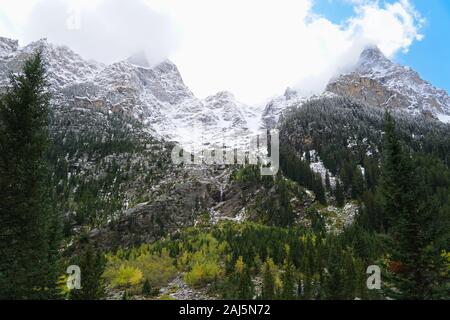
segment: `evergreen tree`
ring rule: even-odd
[[[395,125],[392,116],[388,113],[385,114],[385,125],[382,168],[381,181],[379,190],[382,202],[384,219],[382,223],[385,230],[388,230],[393,221],[395,222],[402,211],[409,211],[414,204],[413,170],[409,156],[405,154],[395,132]]]
[[[105,296],[104,285],[102,277],[106,264],[106,260],[103,253],[97,250],[89,243],[87,247],[81,255],[76,263],[80,267],[81,273],[81,289],[73,289],[70,294],[70,300],[98,300]]]
[[[335,195],[336,200],[336,204],[338,207],[342,207],[343,206],[345,202],[344,191],[339,180],[336,180]]]
[[[22,74],[10,76],[10,86],[0,100],[0,257],[0,298],[11,299],[26,299],[55,298],[58,273],[59,244],[61,220],[51,202],[54,195],[46,159],[49,142],[48,126],[49,116],[49,98],[45,76],[46,71],[41,51],[25,62]]]
[[[354,170],[352,177],[351,190],[353,200],[354,199],[359,199],[363,195],[365,187],[364,184],[364,178],[362,174],[361,170],[357,165]]]
[[[264,263],[262,272],[263,280],[261,296],[262,299],[267,300],[273,300],[275,299],[277,295],[276,284],[276,268],[274,263],[272,259],[268,258],[265,263]]]
[[[285,300],[290,300],[295,299],[295,278],[296,280],[295,272],[295,268],[291,262],[290,259],[287,258],[284,263],[284,272],[281,277],[282,283],[283,285],[281,294],[281,298]]]
[[[408,152],[404,151],[394,131],[395,126],[391,116],[386,114],[386,125],[384,153],[380,191],[382,198],[383,211],[387,215],[389,226],[389,233],[392,237],[391,252],[391,267],[391,271],[388,275],[388,285],[385,290],[390,297],[401,299],[430,299],[442,296],[442,284],[449,280],[442,277],[445,272],[446,264],[437,245],[448,231],[442,228],[448,218],[448,213],[440,217],[438,202],[432,196],[425,178],[415,166]],[[437,225],[435,219],[443,218]]]
[[[324,188],[321,176],[318,174],[314,174],[313,177],[313,187],[312,189],[315,194],[316,198],[316,200],[320,202],[322,204],[326,205],[327,201],[326,202],[325,188]]]
[[[153,290],[148,279],[146,279],[143,284],[142,290],[142,294],[145,296],[153,296],[155,294],[155,290]]]
[[[291,226],[294,221],[294,216],[293,211],[290,204],[290,198],[287,183],[283,178],[277,178],[277,183],[279,199],[279,205],[277,210],[271,214],[276,216],[274,223],[275,225],[284,227]]]
[[[234,299],[252,299],[254,295],[254,287],[251,278],[250,273],[248,268],[244,262],[241,255],[236,262],[235,267],[234,273],[232,277],[232,281],[234,282],[235,292]]]

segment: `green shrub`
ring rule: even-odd
[[[140,269],[137,268],[130,265],[122,264],[118,268],[114,265],[108,266],[104,274],[104,276],[113,288],[126,288],[135,289],[141,282],[143,278],[143,275]]]
[[[185,274],[184,279],[187,284],[194,287],[199,287],[217,280],[222,273],[221,269],[217,262],[213,261],[208,261],[204,263],[198,263],[194,264],[191,270]]]

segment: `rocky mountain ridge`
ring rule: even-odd
[[[144,56],[140,54],[131,57],[127,60],[107,65],[91,61],[87,61],[67,47],[54,45],[43,39],[21,48],[16,40],[0,38],[0,86],[7,84],[7,73],[18,71],[26,57],[39,48],[43,51],[49,66],[49,81],[55,105],[70,105],[76,108],[91,108],[110,113],[125,113],[143,123],[147,131],[157,138],[175,141],[187,148],[197,148],[202,145],[231,145],[236,143],[236,137],[241,138],[265,128],[275,127],[281,114],[286,110],[303,104],[307,101],[325,97],[346,96],[368,105],[396,110],[402,110],[412,114],[421,114],[446,122],[450,122],[450,98],[445,91],[434,87],[425,81],[412,69],[395,64],[385,57],[377,47],[368,47],[361,54],[360,60],[352,72],[336,77],[330,81],[324,93],[308,98],[301,95],[295,90],[288,88],[283,95],[275,97],[262,106],[248,106],[237,101],[231,93],[223,91],[202,100],[196,97],[185,84],[175,64],[168,60],[150,68]]]
[[[179,142],[184,146],[189,147],[202,141],[206,144],[223,143],[224,131],[231,137],[247,132],[254,116],[244,105],[236,101],[230,93],[222,92],[202,100],[196,98],[185,84],[175,64],[167,60],[154,67],[145,67],[135,63],[142,63],[142,58],[136,57],[108,65],[84,60],[67,47],[53,45],[44,39],[32,43],[24,47],[19,47],[17,41],[0,37],[0,86],[7,85],[9,72],[18,72],[24,60],[37,49],[42,50],[48,64],[48,78],[54,106],[71,105],[75,108],[88,108],[101,110],[110,113],[124,113],[143,123],[148,131],[156,137]]]
[[[429,83],[420,78],[419,74],[410,68],[392,62],[384,56],[382,52],[376,47],[368,47],[361,54],[359,61],[354,70],[350,73],[338,76],[330,81],[326,90],[335,94],[350,97],[358,101],[372,106],[386,108],[393,110],[402,110],[415,115],[422,114],[446,122],[450,121],[450,97],[444,90],[436,88]]]

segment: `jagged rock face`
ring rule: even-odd
[[[91,237],[101,244],[105,248],[110,249],[119,246],[128,247],[142,243],[155,241],[164,235],[169,234],[187,226],[192,226],[199,211],[200,201],[202,206],[211,206],[214,202],[211,196],[212,192],[210,184],[193,179],[184,179],[178,176],[178,183],[173,187],[161,193],[150,201],[138,205],[124,212],[123,216],[108,227],[97,231],[91,232]]]
[[[176,169],[169,160],[170,149],[154,150],[152,146],[166,140],[177,141],[187,148],[200,145],[212,146],[233,143],[237,137],[245,137],[261,128],[273,128],[286,110],[302,105],[307,101],[340,95],[347,95],[373,105],[386,105],[392,108],[408,110],[412,113],[429,113],[433,116],[449,115],[449,98],[444,91],[436,89],[419,78],[416,72],[392,63],[374,49],[365,51],[356,70],[331,82],[327,92],[315,97],[307,98],[290,89],[264,106],[247,106],[237,101],[231,93],[220,92],[203,100],[198,99],[184,83],[176,66],[169,60],[150,68],[142,55],[136,55],[127,60],[108,65],[85,60],[68,48],[55,46],[42,39],[22,48],[16,41],[0,37],[0,89],[8,84],[8,73],[19,72],[25,60],[37,49],[42,49],[48,65],[48,79],[52,96],[52,132],[61,144],[61,159],[65,157],[70,175],[95,179],[105,175],[110,164],[117,163],[120,169],[130,164],[130,170],[119,174],[129,178],[121,184],[120,198],[125,208],[123,214],[106,229],[98,233],[97,237],[107,245],[122,243],[129,245],[143,241],[151,241],[165,232],[172,232],[183,226],[193,224],[199,201],[203,202],[202,210],[214,208],[232,216],[245,205],[239,197],[221,201],[217,200],[217,193],[226,198],[228,192],[236,196],[237,191],[217,186],[220,172],[212,172],[211,167],[198,169],[198,176],[191,176],[192,170]],[[138,144],[137,151],[120,151],[98,155],[83,147],[103,138],[117,139],[118,134],[124,131],[122,127],[111,131],[111,123],[116,114],[124,117],[124,128],[128,128],[131,136],[129,141]],[[144,205],[134,205],[141,197],[149,200]],[[65,140],[71,153],[66,157]],[[130,208],[127,200],[133,200]],[[138,163],[141,169],[134,169]]]
[[[141,121],[154,136],[179,142],[188,147],[200,141],[222,144],[225,131],[230,136],[246,134],[250,122],[260,115],[249,114],[243,104],[238,103],[230,93],[221,92],[202,101],[195,96],[184,83],[176,66],[168,60],[150,68],[144,56],[140,54],[134,55],[127,60],[108,65],[87,61],[66,47],[55,46],[42,39],[19,49],[17,41],[0,37],[0,86],[7,85],[7,73],[19,71],[27,57],[38,49],[42,49],[48,65],[48,77],[55,107],[69,105],[74,108],[88,108],[110,112],[124,113]]]
[[[18,41],[2,37],[0,37],[0,58],[7,58],[7,57],[18,49]]]
[[[287,88],[284,94],[280,96],[275,98],[268,102],[263,111],[262,118],[262,126],[266,128],[275,128],[277,124],[278,120],[284,111],[303,103],[306,99],[303,97],[296,91],[290,88]]]
[[[87,61],[66,47],[55,46],[42,39],[20,49],[16,41],[0,38],[0,87],[7,86],[9,72],[20,72],[25,60],[37,50],[41,50],[47,63],[49,88],[52,95],[51,132],[59,150],[58,156],[67,162],[68,176],[89,184],[115,174],[113,181],[122,181],[114,200],[118,203],[117,208],[110,209],[111,216],[105,217],[109,225],[95,225],[96,229],[92,236],[103,246],[126,245],[153,240],[184,226],[192,225],[200,209],[204,211],[216,201],[220,192],[216,184],[220,180],[213,168],[199,168],[186,170],[172,165],[170,158],[171,144],[166,144],[167,139],[185,144],[198,143],[211,144],[223,141],[225,135],[248,135],[248,120],[258,116],[249,111],[246,106],[236,101],[233,95],[223,91],[202,101],[194,96],[184,83],[176,66],[171,61],[165,61],[154,67],[146,67],[144,57],[137,55],[127,60],[108,65]],[[120,142],[125,128],[129,129],[125,140],[127,145],[136,144],[136,149],[123,151],[114,149],[109,153],[102,148],[102,141]],[[69,208],[64,214],[77,220],[78,206]],[[117,116],[124,122],[115,130],[110,130]],[[110,167],[114,164],[126,172],[110,173]],[[85,149],[86,145],[94,145],[103,150]],[[73,230],[80,226],[74,221]],[[135,204],[147,200],[143,206]],[[79,186],[75,185],[72,194]],[[107,199],[108,189],[104,190]],[[195,135],[196,128],[200,135]]]
[[[450,115],[450,98],[445,91],[434,87],[426,81],[422,80],[418,74],[410,68],[401,66],[392,62],[384,56],[378,48],[371,47],[364,50],[356,67],[353,72],[338,77],[329,83],[326,90],[342,96],[348,96],[359,101],[373,106],[398,110],[404,110],[414,114],[421,114],[436,118],[443,120],[446,116]]]
[[[8,80],[5,76],[8,72],[19,72],[23,66],[23,62],[33,53],[37,50],[42,49],[44,55],[49,62],[48,75],[48,79],[52,93],[59,94],[61,90],[72,84],[85,81],[93,76],[98,70],[102,68],[102,64],[93,63],[85,61],[78,55],[66,47],[56,47],[50,44],[45,40],[40,40],[20,49],[16,41],[16,46],[12,47],[6,56],[1,57],[0,62],[0,85],[6,84]],[[0,45],[13,41],[4,38],[0,40]]]
[[[268,102],[264,109],[262,115],[261,128],[272,129],[277,127],[281,118],[292,109],[296,108],[303,105],[308,102],[317,100],[325,98],[331,98],[336,96],[334,93],[327,91],[319,95],[315,95],[308,97],[304,97],[297,91],[293,89],[288,88],[282,96],[276,97]]]

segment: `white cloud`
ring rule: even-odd
[[[132,55],[142,51],[146,52],[149,62],[153,64],[160,62],[177,49],[177,36],[169,17],[154,10],[143,0],[124,1],[117,0],[42,0],[37,2],[25,26],[22,38],[27,42],[46,37],[50,41],[57,44],[63,44],[68,46],[85,57],[109,63],[125,59]]]
[[[67,6],[70,0],[16,0],[8,3],[37,1],[38,6],[34,9],[22,39],[31,40],[44,36],[55,42],[67,44],[85,56],[108,62],[125,58],[140,49],[144,49],[153,63],[168,56],[177,64],[187,85],[201,98],[222,90],[230,90],[239,99],[248,103],[259,102],[273,95],[282,93],[287,86],[294,86],[304,93],[316,93],[321,91],[333,75],[354,65],[362,49],[368,44],[377,44],[385,54],[392,57],[399,51],[406,51],[414,41],[421,39],[420,31],[421,19],[408,0],[398,0],[392,4],[373,0],[333,0],[351,2],[355,7],[355,14],[342,24],[331,23],[326,17],[313,13],[313,0],[81,0],[71,0],[81,7],[81,29],[77,31],[67,30]]]
[[[407,0],[401,0],[392,4],[388,4],[382,9],[377,2],[371,3],[367,3],[364,5],[356,8],[358,16],[349,20],[349,29],[353,31],[356,36],[364,37],[377,44],[386,55],[391,56],[400,50],[406,52],[414,40],[421,40],[422,36],[418,30],[422,26],[423,21],[418,13]]]
[[[392,4],[381,4],[377,1],[365,0],[340,0],[352,1],[355,6],[355,15],[342,24],[335,24],[313,12],[313,0],[189,0],[147,0],[171,15],[183,31],[180,49],[173,57],[187,83],[198,96],[203,97],[224,89],[232,91],[237,98],[249,103],[259,102],[273,95],[282,93],[287,86],[295,87],[305,94],[317,93],[322,91],[331,77],[355,64],[363,48],[369,44],[376,44],[389,57],[401,50],[406,51],[414,40],[420,40],[420,17],[407,0],[400,0]]]

